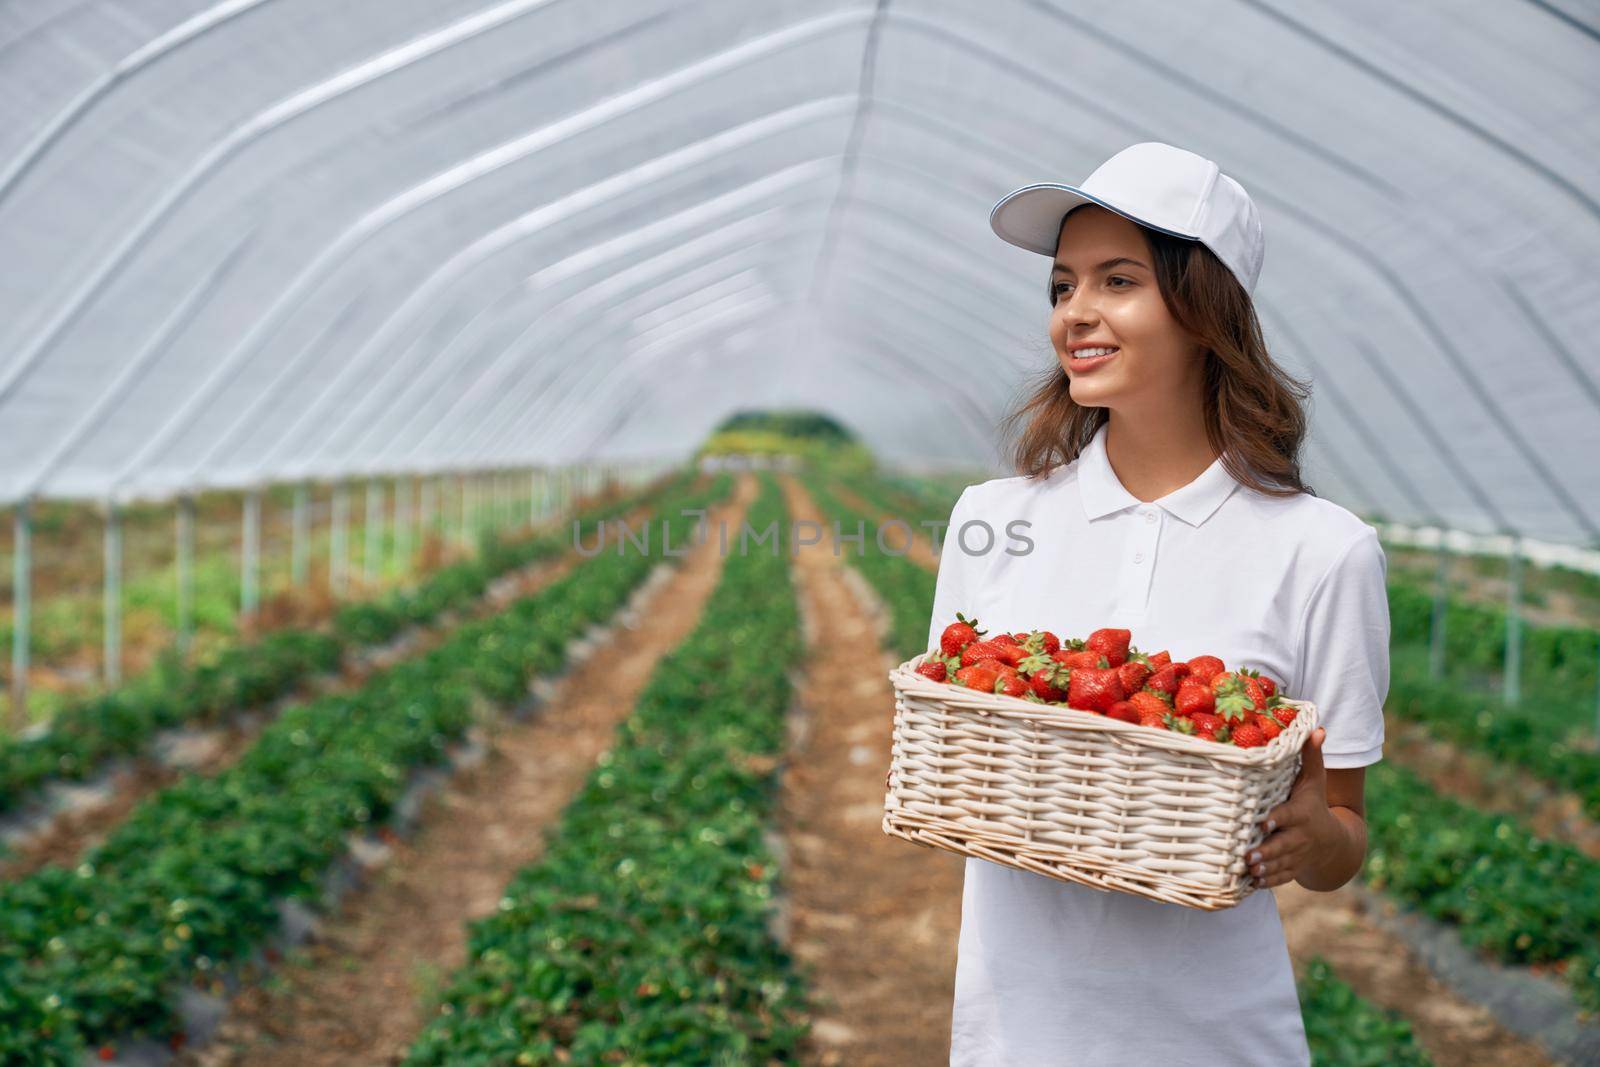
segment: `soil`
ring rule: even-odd
[[[319,939],[289,957],[267,983],[251,983],[234,998],[216,1040],[177,1059],[180,1067],[244,1064],[307,1067],[398,1062],[429,1015],[429,999],[451,970],[465,962],[468,921],[491,913],[514,872],[539,858],[544,849],[543,830],[555,823],[636,701],[659,660],[690,634],[721,572],[722,558],[713,540],[692,550],[636,619],[625,620],[617,642],[573,671],[530,719],[498,724],[489,759],[459,776],[427,802],[415,837],[393,842],[390,860],[323,925]],[[740,478],[734,500],[713,509],[708,521],[737,525],[757,490],[753,477]]]
[[[844,558],[834,556],[826,540],[801,551],[796,559],[796,579],[806,631],[808,669],[799,696],[802,720],[783,777],[781,829],[791,855],[784,877],[792,911],[791,949],[811,973],[814,1021],[805,1061],[826,1067],[947,1063],[963,867],[960,857],[889,838],[880,829],[892,729],[893,692],[886,675],[893,664],[880,647],[877,624],[847,583]],[[792,518],[819,520],[814,503],[793,478],[784,478]]]

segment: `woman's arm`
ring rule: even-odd
[[[1270,835],[1248,859],[1259,884],[1268,888],[1293,880],[1313,891],[1332,892],[1350,881],[1358,872],[1365,857],[1367,840],[1364,813],[1364,767],[1329,770],[1324,766],[1320,748],[1326,731],[1318,726],[1303,746],[1301,768],[1288,799],[1270,812],[1264,827]]]

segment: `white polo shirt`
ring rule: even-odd
[[[1065,637],[1086,637],[1099,627],[1126,627],[1142,652],[1169,651],[1175,661],[1211,653],[1233,668],[1253,667],[1277,680],[1286,695],[1316,703],[1326,734],[1323,750],[1328,768],[1362,767],[1380,759],[1384,735],[1382,708],[1389,682],[1386,560],[1375,530],[1342,506],[1305,494],[1279,499],[1242,486],[1216,461],[1195,480],[1154,502],[1142,503],[1122,486],[1106,458],[1103,426],[1078,458],[1042,479],[1002,478],[967,487],[954,507],[942,545],[928,648],[959,609],[990,633],[1045,628]],[[1124,1067],[1304,1067],[1310,1059],[1275,897],[1259,890],[1233,908],[1210,912],[1077,885],[971,858],[966,863],[952,1030],[951,1067]]]

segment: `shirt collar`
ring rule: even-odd
[[[1111,467],[1105,449],[1106,424],[1102,424],[1081,452],[1077,461],[1079,490],[1086,516],[1091,521],[1112,513],[1145,503],[1126,490]],[[1214,513],[1239,484],[1228,472],[1219,457],[1193,481],[1152,502],[1192,526],[1199,527]]]

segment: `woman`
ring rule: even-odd
[[[1251,870],[1261,888],[1295,882],[1314,891],[1333,891],[1356,875],[1365,853],[1363,767],[1380,759],[1389,668],[1385,557],[1373,528],[1301,482],[1298,454],[1306,432],[1303,388],[1271,360],[1250,300],[1264,251],[1259,218],[1247,193],[1209,160],[1166,144],[1143,143],[1112,156],[1082,186],[1036,185],[1017,190],[995,205],[990,224],[1003,239],[1051,258],[1049,334],[1058,364],[1005,426],[1016,430],[1015,476],[970,486],[954,507],[942,550],[928,647],[959,610],[990,632],[1042,629],[1080,637],[1105,627],[1127,628],[1142,651],[1168,650],[1175,661],[1208,654],[1271,676],[1286,695],[1316,703],[1322,724],[1307,741],[1292,795],[1272,813]],[[1233,908],[1210,912],[1082,886],[969,857],[966,864],[952,1031],[952,1067],[1154,1066],[1282,1067],[1310,1062],[1293,976],[1274,895],[1255,891]]]

